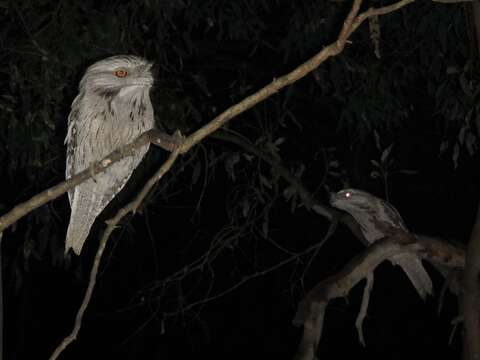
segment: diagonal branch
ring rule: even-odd
[[[388,14],[394,12],[407,5],[415,1],[416,0],[402,0],[393,4],[386,6],[378,8],[370,8],[366,11],[357,16],[355,20],[353,21],[351,26],[349,30],[348,37],[353,32],[367,19],[371,17],[380,16]]]
[[[237,145],[246,151],[256,156],[267,163],[275,169],[283,179],[293,186],[305,206],[314,210],[319,215],[324,217],[330,221],[339,221],[345,224],[355,235],[358,239],[366,245],[368,244],[358,224],[350,214],[339,210],[328,205],[323,204],[317,200],[313,194],[304,186],[300,180],[291,173],[281,161],[281,160],[262,150],[250,142],[234,134],[225,132],[218,132],[211,137]]]
[[[124,207],[119,209],[115,216],[107,221],[107,227],[103,234],[97,251],[94,260],[90,275],[88,286],[83,300],[77,313],[73,329],[69,335],[65,337],[52,354],[49,360],[55,360],[62,353],[64,349],[76,339],[80,330],[84,314],[92,296],[93,290],[95,286],[100,263],[106,244],[112,233],[117,227],[122,218],[130,212],[135,212],[151,189],[169,170],[174,163],[179,154],[179,149],[175,149],[171,154],[167,160],[147,182],[142,189],[137,195],[134,200],[129,203]]]
[[[285,87],[304,77],[330,57],[338,55],[344,49],[349,37],[368,16],[379,15],[374,13],[357,15],[363,0],[354,0],[353,5],[343,25],[339,36],[337,40],[324,48],[316,55],[289,73],[271,82],[271,83],[220,114],[209,123],[192,134],[177,145],[167,161],[161,167],[157,172],[145,185],[142,190],[132,202],[120,209],[114,217],[107,222],[108,226],[103,235],[92,268],[86,294],[77,314],[75,324],[71,334],[66,337],[53,353],[51,359],[56,359],[67,346],[76,339],[81,326],[82,319],[92,295],[101,258],[107,242],[116,226],[125,215],[136,210],[153,185],[171,168],[179,154],[186,153],[192,147],[217,130],[230,120],[264,100]],[[93,165],[91,169],[77,175],[79,177],[70,179],[70,183],[65,182],[45,192],[25,203],[21,204],[5,215],[0,218],[0,233],[14,222],[34,209],[59,196],[86,179],[103,170],[111,164],[116,155],[114,151],[111,157]],[[413,1],[414,0],[402,0],[397,3],[395,8],[387,7],[393,11]],[[136,147],[132,146],[131,151]]]
[[[303,325],[303,335],[295,359],[298,360],[313,360],[319,344],[322,332],[324,321],[325,309],[331,299],[346,296],[352,288],[364,278],[368,277],[378,265],[390,257],[394,255],[415,250],[416,244],[404,245],[392,238],[378,241],[370,246],[360,255],[354,258],[344,266],[342,270],[336,274],[318,283],[307,295],[305,299],[300,303],[293,321],[295,325]]]
[[[295,325],[303,325],[303,337],[297,352],[297,359],[312,360],[320,340],[322,329],[311,325],[318,324],[323,325],[323,318],[319,320],[319,309],[324,309],[331,299],[346,296],[355,285],[365,278],[371,276],[378,265],[395,255],[406,253],[413,253],[430,262],[452,268],[464,268],[465,250],[434,238],[422,238],[417,241],[413,235],[406,232],[399,232],[388,238],[376,241],[361,254],[355,257],[350,261],[337,273],[320,282],[311,289],[305,298],[299,305],[293,321]]]
[[[230,120],[276,93],[280,90],[304,77],[314,70],[326,60],[331,57],[339,54],[344,49],[349,37],[364,19],[354,23],[353,19],[357,16],[362,0],[355,0],[351,10],[344,23],[338,39],[334,42],[325,47],[317,54],[290,72],[280,77],[275,79],[268,85],[229,108],[216,117],[207,125],[201,128],[189,136],[184,143],[182,147],[182,153],[186,152],[193,146],[217,130]],[[399,3],[407,4],[414,0],[404,0]]]
[[[144,133],[132,142],[114,151],[99,161],[91,164],[89,168],[50,188],[41,192],[25,202],[19,204],[7,213],[0,217],[0,233],[24,216],[41,206],[57,198],[72,189],[79,184],[99,173],[104,171],[114,163],[128,156],[132,156],[137,149],[149,143],[159,146],[166,150],[172,151],[175,146],[176,138],[174,134],[173,138],[158,130],[153,129]]]
[[[192,147],[217,130],[230,120],[268,98],[282,89],[304,77],[315,69],[330,57],[338,55],[344,49],[349,37],[366,18],[394,11],[408,4],[414,0],[404,0],[392,5],[377,9],[370,9],[366,12],[357,16],[363,0],[355,0],[353,5],[343,25],[338,39],[324,48],[314,56],[290,72],[274,80],[268,85],[229,108],[216,117],[209,123],[186,138],[179,147],[181,154],[186,153]],[[55,199],[82,182],[96,174],[104,170],[114,162],[118,161],[146,143],[151,142],[160,146],[164,143],[153,136],[152,131],[158,135],[158,131],[152,130],[143,134],[133,142],[120,149],[113,152],[101,161],[92,164],[90,168],[55,186],[36,195],[29,200],[16,206],[6,214],[0,217],[0,233],[33,210]]]

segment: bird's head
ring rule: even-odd
[[[367,240],[372,241],[390,234],[395,229],[402,229],[407,230],[400,215],[396,209],[389,203],[371,194],[361,190],[355,189],[345,189],[330,195],[330,204],[337,208],[345,211],[352,215],[359,224]]]
[[[366,211],[376,207],[379,205],[380,200],[374,196],[364,191],[356,189],[344,189],[338,192],[330,194],[330,204],[335,207],[350,213],[351,215],[355,216],[356,213]]]
[[[88,68],[80,83],[80,92],[91,93],[108,98],[112,98],[116,96],[123,96],[135,92],[149,90],[154,81],[151,69],[153,64],[146,60],[137,56],[127,55],[117,55],[102,60],[95,63]]]

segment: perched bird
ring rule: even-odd
[[[363,234],[368,242],[371,243],[382,238],[390,236],[397,231],[408,231],[398,211],[389,203],[369,193],[355,189],[345,189],[330,195],[330,201],[331,205],[347,212],[359,223]],[[390,260],[393,263],[400,266],[406,274],[416,289],[419,295],[424,299],[428,294],[432,294],[432,283],[430,278],[423,266],[420,258],[413,254],[402,254],[393,256]]]
[[[154,116],[149,94],[153,81],[151,70],[151,63],[140,57],[119,55],[110,57],[95,63],[87,69],[80,83],[78,96],[73,101],[68,121],[68,131],[65,141],[67,145],[66,179],[88,168],[92,162],[100,160],[116,149],[132,141],[142,133],[154,127]],[[146,145],[136,150],[135,155],[127,157],[112,165],[103,172],[80,184],[68,193],[71,209],[71,215],[66,237],[65,252],[72,248],[77,255],[81,252],[83,245],[96,218],[114,197],[123,187],[150,147]]]

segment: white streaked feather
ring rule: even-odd
[[[356,189],[344,189],[331,196],[330,201],[331,205],[347,212],[358,222],[364,235],[366,240],[371,243],[390,235],[392,231],[409,231],[397,210],[389,203],[366,192]],[[394,265],[399,265],[406,274],[420,296],[425,299],[428,294],[432,294],[433,290],[433,286],[430,277],[423,266],[420,258],[414,254],[400,254],[389,259]]]
[[[88,168],[92,162],[100,160],[116,149],[132,141],[142,133],[154,127],[153,109],[150,101],[149,90],[153,82],[150,70],[151,64],[143,59],[132,56],[116,56],[97,62],[88,68],[80,84],[80,92],[73,102],[66,137],[67,149],[66,178]],[[96,218],[114,197],[125,185],[134,170],[141,161],[148,149],[148,144],[137,150],[136,154],[121,160],[101,173],[79,185],[68,193],[72,211],[67,234],[65,252],[72,248],[78,255]],[[124,78],[115,77],[114,73],[117,68],[127,69],[129,75]]]

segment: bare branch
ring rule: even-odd
[[[55,350],[49,360],[54,360],[62,353],[65,348],[77,338],[85,311],[91,299],[94,287],[95,287],[97,275],[100,263],[106,244],[110,237],[113,231],[117,228],[120,221],[124,216],[131,212],[135,212],[150,190],[164,175],[171,167],[174,163],[180,152],[178,148],[171,153],[171,154],[167,160],[147,182],[135,199],[124,207],[118,210],[115,216],[107,221],[107,227],[102,236],[94,261],[90,274],[89,283],[83,300],[77,313],[74,326],[71,333],[67,336]]]
[[[216,133],[211,137],[235,144],[266,162],[276,170],[283,179],[293,186],[305,206],[315,211],[318,215],[322,216],[331,221],[340,221],[349,227],[356,237],[365,244],[368,245],[358,224],[350,214],[341,211],[328,205],[325,205],[317,200],[313,194],[303,185],[301,181],[290,172],[279,159],[260,149],[249,141],[245,140],[238,136],[227,132]]]
[[[359,10],[362,0],[355,0],[351,10],[345,21],[340,34],[337,40],[324,48],[317,54],[290,72],[274,80],[268,85],[249,96],[237,104],[231,107],[216,117],[207,125],[201,128],[187,138],[182,148],[182,153],[186,152],[194,145],[218,129],[231,119],[235,117],[276,93],[280,90],[304,77],[315,69],[330,57],[338,55],[344,48],[348,38],[354,30],[352,22]],[[404,0],[405,5],[414,0]]]
[[[122,218],[130,212],[135,212],[153,186],[158,182],[174,163],[180,152],[180,149],[176,149],[162,166],[148,181],[134,200],[118,211],[114,217],[106,221],[108,225],[101,239],[90,274],[89,283],[83,300],[77,313],[75,323],[72,331],[55,350],[49,360],[55,360],[67,346],[75,340],[80,330],[84,313],[91,299],[95,284],[101,258],[108,240]],[[218,298],[234,290],[248,281],[255,278],[262,276],[275,270],[316,249],[320,248],[331,236],[335,229],[335,222],[332,222],[327,232],[321,241],[309,247],[305,250],[282,261],[269,268],[244,277],[241,281],[220,293],[189,305],[183,309],[184,311],[198,305]],[[165,313],[167,316],[172,314]]]
[[[373,287],[374,279],[373,273],[367,274],[366,279],[366,283],[364,289],[360,310],[355,323],[360,343],[365,347],[366,345],[363,332],[363,322],[367,314],[369,302],[371,291]]]
[[[208,302],[219,298],[233,291],[248,281],[270,273],[288,264],[293,262],[310,253],[319,250],[333,234],[336,228],[336,223],[332,221],[325,235],[316,243],[310,246],[298,253],[293,253],[288,257],[265,269],[257,271],[251,274],[243,276],[242,279],[235,284],[220,292],[198,301],[191,303],[184,307],[178,312],[164,312],[163,317],[170,317],[178,315],[180,311],[183,313],[199,305],[202,305]],[[180,279],[188,275],[193,270],[198,269],[198,265],[195,265],[195,267],[190,269],[184,268],[161,282],[162,286],[171,281]]]
[[[370,17],[385,15],[392,12],[396,11],[405,6],[415,1],[416,0],[402,0],[391,5],[378,8],[371,8],[357,16],[348,29],[349,32],[344,36],[350,36],[352,32],[354,32],[364,21]]]
[[[77,185],[110,167],[114,163],[126,157],[134,154],[137,149],[149,143],[159,146],[170,151],[174,148],[175,139],[158,130],[154,129],[146,132],[141,135],[132,142],[112,152],[101,160],[90,165],[89,168],[50,188],[34,196],[27,201],[19,204],[7,213],[0,217],[0,233],[20,219],[35,209],[57,198],[68,191],[72,189]]]
[[[297,325],[304,325],[304,338],[315,339],[314,343],[318,344],[320,339],[315,337],[322,333],[316,329],[312,329],[304,324],[310,324],[314,321],[318,321],[318,306],[326,304],[334,298],[346,296],[354,286],[364,278],[368,278],[379,264],[395,255],[406,253],[414,253],[430,262],[453,268],[459,268],[464,266],[465,250],[437,239],[428,237],[417,236],[404,232],[400,232],[394,236],[378,241],[369,246],[363,253],[357,256],[345,265],[341,271],[317,284],[300,304],[293,322]],[[297,353],[305,353],[305,340],[302,340]],[[305,357],[301,359],[314,359]],[[309,340],[308,344],[313,343]]]
[[[347,17],[337,40],[324,48],[317,54],[289,73],[274,80],[268,85],[229,108],[216,117],[209,123],[186,138],[180,146],[180,154],[186,153],[192,147],[217,130],[231,119],[242,113],[276,93],[280,90],[304,77],[315,69],[330,57],[338,55],[344,48],[350,36],[366,18],[388,13],[408,4],[414,0],[404,0],[392,5],[377,9],[371,9],[364,13],[357,16],[363,0],[355,0],[351,10]],[[118,161],[149,141],[158,145],[165,144],[163,139],[152,141],[152,131],[158,136],[158,131],[152,130],[143,134],[133,142],[120,149],[113,152],[101,161],[91,165],[89,169],[72,177],[68,180],[46,190],[27,201],[14,207],[10,212],[0,217],[0,233],[19,219],[35,209],[58,197],[83,181],[104,170],[114,162]]]
[[[318,214],[323,216],[329,220],[333,219],[335,213],[340,213],[339,211],[329,206],[326,206],[318,202],[310,192],[304,187],[299,178],[295,177],[282,163],[280,158],[272,156],[272,155],[260,149],[254,144],[240,137],[240,136],[225,132],[220,132],[212,135],[213,138],[228,142],[237,145],[246,151],[254,155],[267,163],[278,172],[281,177],[293,186],[307,208],[311,208],[315,205],[317,206],[316,211]]]
[[[323,205],[315,199],[314,195],[307,190],[299,179],[292,174],[282,163],[280,159],[260,149],[255,145],[247,140],[231,133],[221,132],[217,132],[213,138],[236,144],[244,150],[254,155],[268,163],[280,174],[280,176],[296,189],[304,204],[313,209],[318,209],[317,213],[331,220],[338,219],[349,227],[352,231],[360,240],[364,241],[363,235],[354,219],[350,217],[346,212],[344,217],[341,212],[334,208]],[[427,236],[420,234],[414,234],[414,237],[418,239],[422,245],[422,251],[430,262],[447,278],[447,284],[454,293],[459,293],[455,291],[457,276],[452,279],[452,275],[457,275],[464,266],[465,258],[465,251],[461,244],[456,245],[448,242],[445,239]],[[306,319],[304,325],[307,330],[300,346],[301,349],[297,355],[296,359],[311,359],[308,354],[312,354],[311,350],[317,335],[321,333],[321,328],[310,328],[313,323],[323,324],[323,319],[318,318],[315,314],[314,318]],[[367,282],[364,292],[361,309],[356,322],[357,329],[361,343],[364,344],[363,334],[361,330],[361,326],[363,319],[366,315],[370,291],[373,284],[373,276],[371,282]],[[323,308],[321,303],[316,303],[315,308]],[[359,235],[353,229],[358,230]]]
[[[294,360],[311,360],[316,359],[315,355],[321,335],[322,335],[325,311],[328,302],[322,301],[324,302],[312,303],[309,315],[307,319],[305,319],[302,339],[298,350],[295,356]]]
[[[81,326],[82,318],[91,298],[100,261],[107,241],[120,220],[127,214],[136,210],[152,187],[172,166],[179,154],[186,153],[192,147],[217,130],[231,119],[261,102],[280,90],[302,78],[315,69],[327,59],[340,53],[344,48],[348,38],[364,20],[370,16],[380,15],[396,10],[414,0],[404,0],[388,7],[371,10],[357,17],[362,0],[354,0],[353,5],[344,23],[338,39],[333,43],[327,46],[316,55],[289,73],[273,81],[268,85],[228,109],[215,118],[209,123],[192,134],[178,145],[167,160],[157,172],[145,185],[141,191],[133,201],[119,210],[115,216],[107,222],[108,226],[103,235],[92,268],[86,294],[77,314],[74,327],[70,335],[66,337],[53,353],[51,359],[56,359],[67,346],[76,339]],[[87,170],[56,186],[38,195],[27,202],[19,205],[0,219],[0,232],[23,216],[38,207],[59,196],[85,180],[108,167],[112,163],[124,157],[124,152],[133,150],[141,145],[133,146],[143,135],[126,149],[122,148],[121,154],[113,153],[108,157],[100,162],[93,165],[91,169]],[[316,329],[316,340],[312,344],[316,346],[320,337],[321,327],[318,322],[323,322],[323,315],[313,318],[312,329]],[[374,249],[377,247],[373,246],[368,249]],[[149,141],[144,140],[144,145]]]

